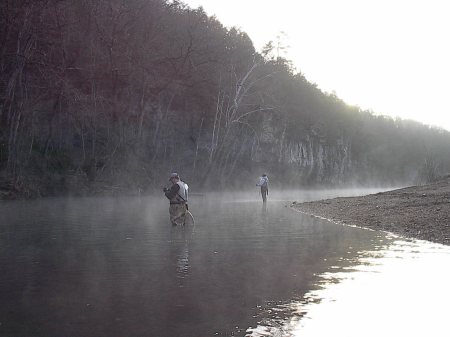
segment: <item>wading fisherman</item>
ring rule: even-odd
[[[266,174],[263,174],[259,179],[258,184],[257,182],[256,186],[260,186],[262,198],[264,203],[266,202],[268,193],[268,186],[269,180]]]
[[[163,190],[166,196],[170,201],[170,205],[169,209],[170,219],[172,225],[184,225],[188,208],[187,202],[188,198],[188,185],[182,181],[177,173],[171,173],[169,180],[173,185],[169,188],[164,188]]]

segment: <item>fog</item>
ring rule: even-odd
[[[191,193],[190,210],[195,218],[195,224],[174,227],[169,223],[168,202],[162,194],[158,197],[83,198],[60,198],[5,202],[0,205],[0,261],[4,271],[0,276],[1,334],[9,336],[31,335],[36,336],[122,336],[126,335],[191,336],[222,334],[243,335],[248,327],[256,327],[271,316],[275,306],[300,300],[320,282],[321,275],[338,265],[351,269],[358,265],[361,252],[388,249],[396,239],[383,233],[342,226],[292,211],[289,206],[294,199],[300,201],[372,193],[378,190],[270,191],[268,202],[263,204],[257,187],[254,191],[246,193]]]
[[[372,194],[390,190],[401,187],[360,187],[338,188],[316,188],[294,189],[282,189],[278,188],[274,189],[269,185],[269,189],[268,200],[276,202],[285,202],[290,203],[295,201],[300,202],[319,200],[340,197],[362,196],[363,195]],[[211,200],[223,202],[251,202],[262,201],[260,190],[260,188],[253,185],[245,189],[241,189],[240,191],[232,191],[196,193],[190,188],[190,194],[193,198],[195,203],[197,199],[205,198],[202,200],[206,201]]]

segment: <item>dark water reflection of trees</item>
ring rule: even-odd
[[[12,202],[1,206],[0,256],[4,272],[0,276],[1,317],[0,334],[11,336],[31,335],[36,336],[122,336],[126,335],[191,336],[239,333],[258,321],[274,303],[286,303],[301,296],[311,289],[318,275],[335,265],[351,265],[359,250],[376,249],[379,233],[340,226],[299,214],[287,208],[288,202],[270,200],[265,207],[258,199],[235,197],[226,201],[213,197],[206,198],[194,197],[190,208],[195,215],[196,223],[183,228],[170,226],[168,220],[166,200],[150,198],[116,198],[52,199],[24,202]]]

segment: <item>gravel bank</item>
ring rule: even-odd
[[[345,197],[302,203],[292,202],[291,207],[303,213],[327,218],[335,222],[378,230],[383,230],[406,237],[426,240],[443,244],[450,245],[450,176],[443,180],[429,185],[415,186],[359,197]]]

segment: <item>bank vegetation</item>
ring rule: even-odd
[[[270,41],[262,51],[256,51],[247,33],[235,28],[226,28],[214,17],[209,17],[201,8],[193,9],[178,1],[150,0],[5,0],[0,3],[0,190],[3,197],[24,197],[72,194],[148,193],[165,182],[169,171],[177,171],[196,189],[238,188],[253,182],[257,176],[265,171],[277,185],[360,185],[405,183],[429,180],[450,169],[450,136],[448,132],[412,121],[390,118],[349,105],[333,94],[323,92],[276,52],[284,41]]]

